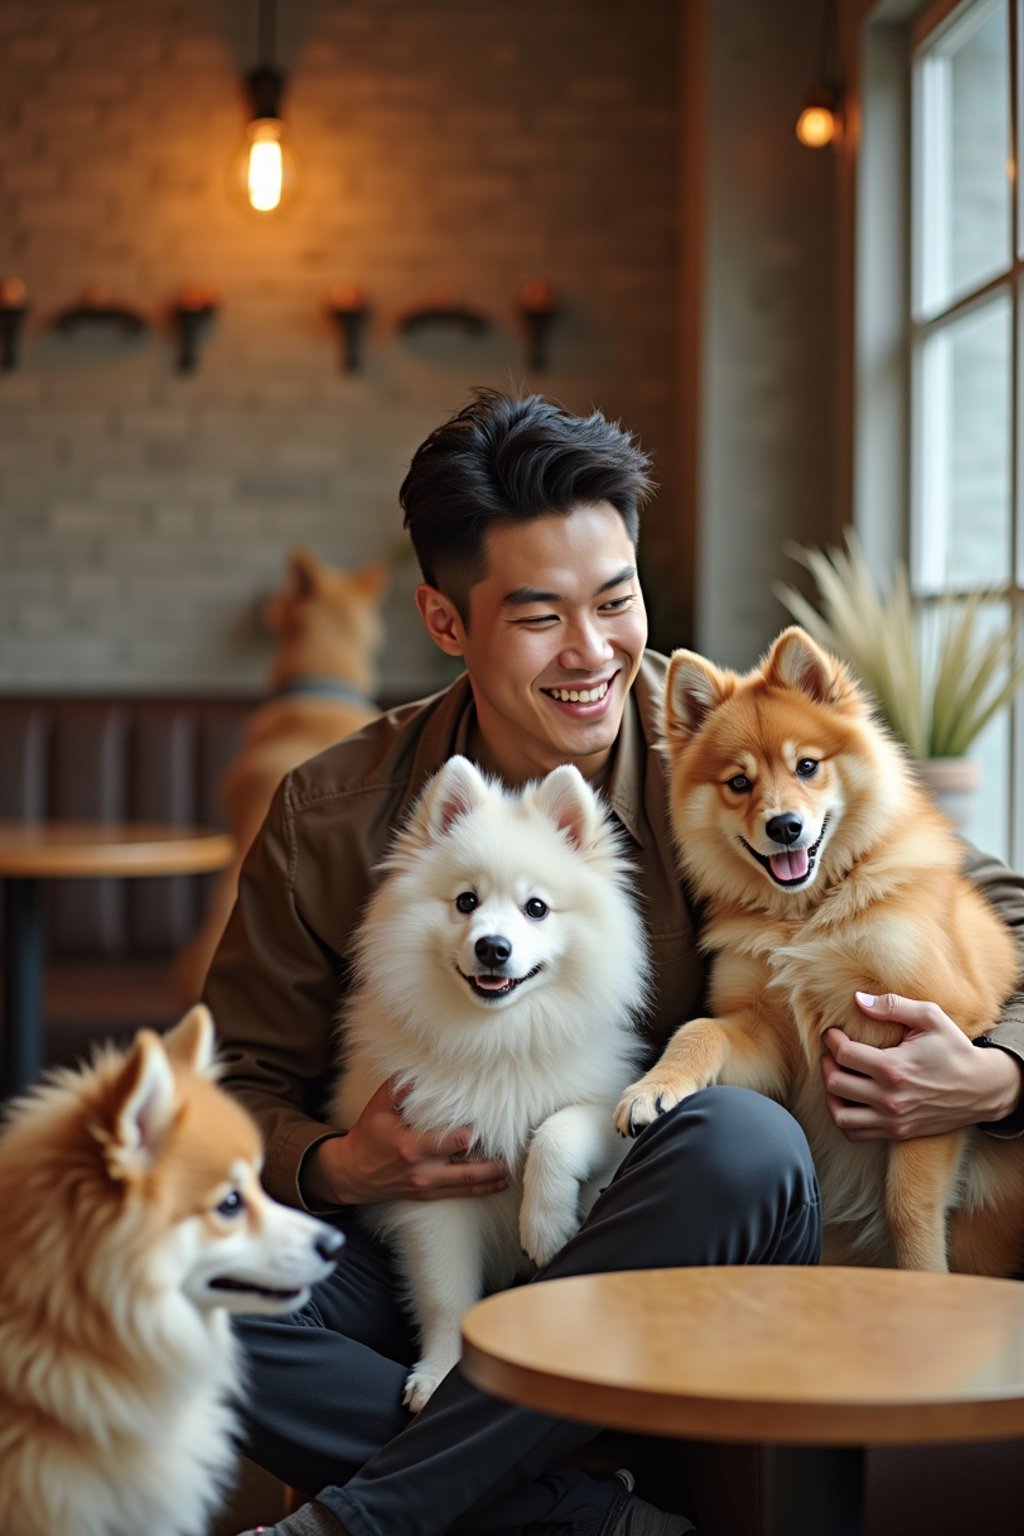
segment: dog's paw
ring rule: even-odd
[[[651,1073],[626,1089],[616,1108],[613,1121],[615,1129],[624,1137],[635,1137],[647,1126],[686,1097],[688,1090],[681,1090],[679,1085]]]
[[[439,1384],[441,1376],[432,1372],[421,1362],[410,1373],[406,1380],[403,1398],[403,1404],[413,1413],[419,1412],[425,1405]]]
[[[569,1210],[564,1205],[544,1207],[538,1202],[524,1202],[520,1215],[520,1242],[524,1251],[534,1264],[542,1268],[561,1250],[578,1229],[579,1220],[575,1202]]]

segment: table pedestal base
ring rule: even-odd
[[[862,1448],[777,1446],[764,1449],[765,1464],[766,1536],[862,1536],[865,1529],[864,1489],[866,1455]]]

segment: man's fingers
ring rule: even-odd
[[[831,1029],[825,1032],[824,1041],[830,1056],[840,1069],[872,1078],[885,1071],[886,1064],[886,1052],[876,1047],[853,1040],[839,1029]]]
[[[904,1025],[908,1028],[921,1029],[931,1026],[936,1027],[949,1020],[947,1015],[933,1002],[907,998],[893,993],[877,995],[856,991],[854,996],[858,1006],[867,1016]]]
[[[423,1164],[417,1171],[412,1181],[420,1199],[448,1198],[453,1196],[492,1193],[507,1187],[507,1172],[503,1164],[497,1161],[455,1162],[439,1160]]]
[[[864,1105],[853,1104],[832,1093],[825,1093],[829,1111],[835,1124],[849,1140],[856,1141],[891,1138],[892,1132],[887,1123],[874,1108]]]

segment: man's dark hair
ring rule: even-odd
[[[583,505],[608,502],[620,513],[634,547],[638,539],[639,509],[653,489],[649,459],[626,431],[597,412],[585,417],[574,416],[540,395],[517,398],[492,390],[479,389],[466,407],[436,429],[418,449],[398,495],[424,580],[446,593],[467,623],[470,588],[485,576],[485,537],[490,525],[568,513]]]

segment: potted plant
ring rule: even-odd
[[[983,610],[991,594],[975,592],[964,597],[946,596],[935,605],[932,624],[923,624],[913,602],[906,567],[897,563],[888,578],[876,584],[853,530],[846,533],[845,547],[821,550],[795,545],[788,552],[810,571],[817,588],[817,608],[792,585],[778,584],[775,594],[798,622],[824,647],[848,663],[876,700],[879,715],[906,748],[920,777],[963,830],[970,824],[969,806],[979,780],[979,766],[966,756],[980,733],[1024,684],[1024,656],[1015,644],[1012,627],[987,628]]]

